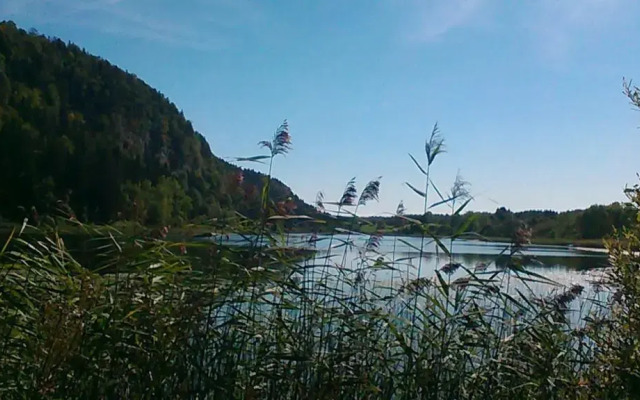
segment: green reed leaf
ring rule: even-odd
[[[407,182],[404,183],[410,188],[417,194],[424,198],[426,195],[425,193],[416,188],[411,184]]]
[[[427,175],[427,173],[417,160],[415,158],[412,154],[409,153],[410,158],[412,159],[415,164],[422,173],[422,174]]]

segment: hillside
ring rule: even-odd
[[[0,217],[15,219],[34,212],[45,213],[60,207],[69,208],[82,220],[100,222],[123,218],[154,224],[185,220],[203,216],[217,216],[236,211],[254,218],[259,211],[263,175],[230,164],[213,155],[205,139],[167,98],[134,75],[126,72],[72,44],[19,29],[11,22],[2,22],[0,26],[0,184]],[[275,202],[290,198],[298,213],[313,213],[313,208],[303,202],[278,180],[273,180],[270,191]]]

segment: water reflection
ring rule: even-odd
[[[509,261],[510,244],[475,240],[454,240],[443,239],[442,243],[453,253],[450,259],[433,240],[416,237],[386,236],[380,239],[375,248],[367,250],[368,235],[325,235],[291,234],[284,237],[278,245],[297,248],[311,248],[317,251],[315,257],[307,261],[308,265],[324,266],[328,264],[337,268],[358,269],[365,263],[371,264],[372,260],[380,259],[393,266],[395,271],[381,269],[375,273],[375,280],[387,284],[399,284],[418,277],[433,277],[436,270],[451,262],[461,264],[473,272],[479,264],[485,266],[486,274],[505,269]],[[525,261],[523,265],[526,270],[543,276],[558,285],[567,287],[576,284],[590,286],[593,281],[597,281],[607,263],[606,254],[601,252],[591,252],[566,246],[542,245],[529,245],[524,250]],[[217,242],[235,245],[248,245],[255,238],[239,235],[209,238]],[[536,291],[542,294],[558,290],[559,288],[545,284],[537,287]],[[463,275],[464,270],[459,270],[450,278],[455,279]]]
[[[448,264],[464,265],[449,274],[441,273],[448,285],[469,276],[467,271],[472,271],[481,279],[487,279],[514,297],[523,296],[540,298],[550,296],[556,296],[577,285],[584,288],[579,296],[569,304],[568,317],[574,325],[579,326],[583,318],[591,312],[594,306],[604,302],[609,294],[599,289],[608,259],[605,252],[591,252],[564,246],[528,246],[524,249],[522,263],[523,270],[517,273],[508,267],[510,250],[509,244],[473,240],[443,241],[443,245],[452,252],[450,257],[434,241],[413,237],[383,237],[371,248],[368,235],[340,235],[328,236],[288,235],[275,245],[296,248],[313,249],[312,256],[304,260],[297,279],[309,288],[318,286],[321,299],[326,288],[333,287],[345,295],[362,287],[383,296],[403,292],[398,290],[417,280],[436,282],[436,272]],[[209,239],[222,243],[241,246],[254,245],[255,238],[231,235]],[[345,288],[345,281],[351,282]],[[265,246],[274,244],[263,242]]]

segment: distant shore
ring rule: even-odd
[[[530,244],[539,245],[573,246],[578,250],[587,251],[602,252],[606,251],[603,239],[578,239],[556,238],[537,238],[533,237]],[[204,225],[194,225],[182,227],[170,228],[170,237],[184,239],[188,236],[193,236],[205,234],[211,232],[211,227]],[[140,231],[153,230],[155,227],[143,227],[139,225],[126,222],[119,222],[110,226],[122,231]],[[461,239],[488,241],[504,243],[509,243],[512,239],[504,237],[483,237],[479,235],[466,234]],[[22,225],[9,223],[4,223],[0,225],[0,233],[8,233],[13,229],[20,229]],[[63,232],[70,233],[81,233],[82,229],[77,226],[65,225],[59,227]],[[421,235],[415,234],[400,233],[391,231],[383,231],[382,234],[386,236],[395,236],[418,237]],[[314,232],[308,231],[300,231],[295,234],[311,234]],[[372,232],[360,232],[366,235],[374,233]],[[320,234],[330,234],[330,232],[317,232]]]

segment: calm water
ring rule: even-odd
[[[484,272],[475,273],[481,278],[490,279],[516,298],[523,295],[527,298],[553,296],[574,285],[581,285],[584,289],[581,294],[570,303],[566,315],[573,326],[584,325],[584,318],[607,300],[609,293],[599,285],[607,266],[607,255],[601,251],[589,251],[566,246],[537,245],[527,246],[523,255],[528,257],[524,269],[545,278],[528,275],[523,279],[517,279],[512,272],[495,275],[496,271],[504,272],[510,248],[508,244],[475,240],[442,241],[445,246],[451,249],[452,260],[433,242],[427,239],[421,247],[421,238],[392,236],[382,238],[374,250],[365,251],[369,237],[365,235],[348,236],[342,235],[312,237],[300,234],[283,237],[280,246],[316,249],[314,256],[304,261],[305,276],[298,277],[307,282],[321,281],[326,287],[341,282],[336,277],[346,273],[352,279],[362,277],[361,282],[380,294],[397,293],[393,288],[398,288],[418,277],[435,278],[435,272],[450,262],[459,263],[474,272],[479,264],[484,266]],[[219,243],[247,245],[251,242],[238,235],[210,238]],[[451,275],[442,274],[444,279],[453,282],[467,274],[462,268]],[[394,267],[393,272],[387,268],[369,268],[380,258]]]
[[[365,256],[371,259],[382,257],[387,261],[393,261],[393,265],[400,271],[381,271],[376,273],[375,281],[379,283],[400,283],[418,277],[433,277],[435,271],[451,261],[435,243],[427,238],[421,247],[421,238],[414,237],[388,236],[381,239],[374,251],[364,252],[369,236],[365,235],[347,236],[349,235],[319,236],[313,238],[309,235],[293,234],[282,239],[281,245],[293,247],[315,248],[317,252],[314,260],[308,263],[339,265],[351,269],[357,269]],[[590,251],[566,246],[544,245],[531,245],[526,247],[524,255],[530,257],[525,264],[527,270],[543,276],[554,282],[558,286],[532,283],[531,286],[538,295],[576,284],[589,288],[592,282],[599,280],[607,261],[607,255],[600,251]],[[479,264],[484,264],[488,273],[504,266],[509,252],[509,244],[474,240],[457,240],[452,242],[446,238],[441,241],[453,254],[453,262],[460,263],[472,271]],[[236,235],[228,237],[213,239],[228,243],[242,244],[247,243],[246,239]],[[451,279],[461,275],[460,270]]]

